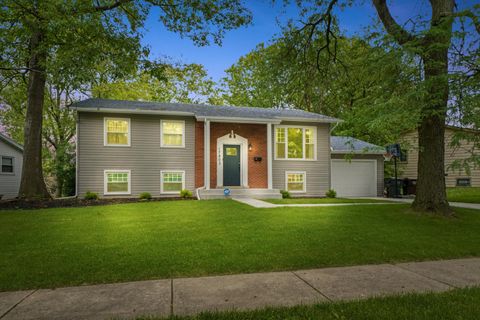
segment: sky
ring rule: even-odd
[[[157,58],[168,57],[178,62],[203,64],[213,79],[217,81],[224,76],[224,71],[238,60],[241,56],[246,54],[256,47],[259,43],[267,42],[282,30],[277,22],[284,23],[289,19],[298,19],[298,10],[294,4],[284,8],[281,0],[277,0],[273,5],[271,0],[244,0],[245,5],[252,11],[253,17],[252,24],[226,33],[222,46],[212,45],[204,47],[196,47],[190,39],[182,39],[179,35],[166,30],[158,20],[158,11],[153,10],[147,19],[145,35],[143,39],[143,44],[149,46],[151,50],[151,58]],[[347,36],[361,33],[364,27],[370,25],[376,17],[376,13],[370,0],[358,1],[363,4],[341,11],[337,10],[341,29]],[[422,12],[429,15],[430,7],[426,0],[388,1],[390,10],[400,23],[404,23],[414,14]],[[476,0],[458,0],[459,6],[472,5]]]

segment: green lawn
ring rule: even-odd
[[[104,283],[145,279],[282,270],[375,263],[480,256],[480,211],[456,208],[458,218],[450,219],[416,215],[408,211],[408,205],[397,204],[330,207],[257,209],[232,201],[219,200],[215,201],[165,201],[77,208],[0,211],[0,291],[34,288],[42,288],[93,283]]]
[[[315,305],[284,308],[271,308],[260,310],[242,312],[204,313],[197,316],[187,317],[173,317],[169,319],[184,320],[270,320],[276,319],[303,320],[320,319],[324,320],[353,319],[386,320],[399,320],[410,319],[415,320],[448,319],[477,320],[480,313],[480,288],[455,289],[444,293],[412,294],[389,297],[385,297],[349,302],[325,303]],[[136,320],[153,320],[153,318],[139,318]]]
[[[348,203],[391,203],[391,201],[384,200],[368,199],[361,199],[339,198],[291,198],[287,199],[273,199],[263,200],[275,204],[315,204]]]
[[[457,187],[453,188],[447,188],[447,196],[449,201],[456,202],[479,203],[480,203],[480,187]]]

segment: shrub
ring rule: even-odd
[[[139,196],[140,199],[143,200],[151,200],[152,198],[151,194],[148,192],[142,192]]]
[[[87,200],[98,200],[99,198],[97,193],[88,191],[85,194],[84,199]]]
[[[192,196],[192,192],[190,190],[184,189],[180,191],[180,197],[183,198],[191,198]]]
[[[290,191],[285,190],[281,190],[280,192],[282,196],[283,199],[287,199],[292,197],[291,196],[289,192]]]
[[[337,193],[336,192],[334,189],[329,189],[325,194],[327,198],[336,198]]]

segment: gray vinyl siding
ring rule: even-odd
[[[160,170],[180,170],[185,171],[185,188],[194,191],[194,169],[195,123],[193,117],[182,117],[147,115],[87,113],[79,111],[78,116],[78,194],[81,198],[88,191],[95,192],[102,197],[136,197],[143,192],[150,192],[154,197],[165,196],[173,196],[160,193]],[[130,118],[131,146],[127,147],[104,146],[104,117]],[[160,148],[160,119],[185,120],[185,148]],[[131,195],[104,195],[104,171],[112,169],[125,170],[131,170]]]
[[[346,156],[350,159],[369,159],[373,160],[376,159],[377,161],[377,195],[379,196],[383,196],[384,186],[384,159],[383,155],[374,155],[364,154],[360,154],[358,155],[348,155]],[[331,158],[334,159],[345,159],[345,161],[348,161],[345,154],[333,154],[332,152]]]
[[[0,195],[2,195],[2,199],[8,199],[17,197],[19,189],[21,177],[22,166],[23,158],[23,154],[19,150],[4,142],[0,140],[0,166],[1,164],[1,156],[13,157],[14,173],[4,173],[0,172]]]
[[[272,168],[273,174],[272,180],[274,188],[283,190],[286,188],[285,183],[285,171],[306,171],[306,193],[292,193],[292,196],[324,196],[326,191],[330,188],[330,124],[323,124],[317,125],[313,123],[282,122],[282,125],[317,126],[317,158],[315,161],[307,160],[276,160],[273,158]],[[273,126],[272,141],[275,146],[275,126]],[[275,147],[271,148],[275,153]]]

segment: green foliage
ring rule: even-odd
[[[326,50],[317,55],[316,49],[325,43],[325,37],[319,32],[315,33],[316,38],[308,49],[303,48],[305,33],[290,29],[285,29],[284,33],[267,45],[263,44],[238,60],[236,64],[227,70],[227,77],[223,79],[224,98],[229,104],[262,107],[291,107],[341,118],[346,121],[335,128],[335,134],[354,136],[382,145],[394,140],[406,130],[414,127],[418,120],[416,83],[420,75],[412,57],[405,54],[392,45],[375,46],[359,38],[342,38],[338,40],[336,51],[337,62],[332,62]]]
[[[191,191],[186,189],[184,189],[180,191],[180,197],[183,198],[192,198],[193,195]]]
[[[99,198],[98,194],[94,192],[87,191],[85,194],[84,199],[87,200],[98,200]]]
[[[139,199],[144,200],[150,200],[152,199],[152,195],[148,192],[142,192],[141,194],[140,192]]]
[[[282,196],[283,199],[287,199],[291,198],[290,192],[286,190],[280,190],[280,192]]]
[[[325,194],[326,197],[329,198],[336,198],[337,194],[335,190],[333,189],[329,189]]]
[[[166,102],[191,103],[211,102],[219,99],[218,91],[215,86],[215,82],[208,76],[206,71],[202,65],[196,64],[161,64],[152,69],[143,69],[138,73],[129,78],[103,82],[93,86],[92,93],[94,97],[124,100],[137,100]]]

